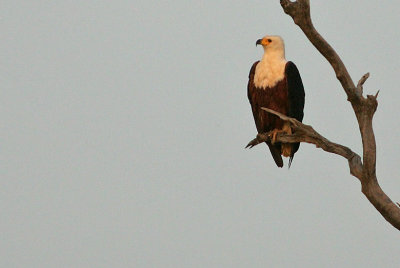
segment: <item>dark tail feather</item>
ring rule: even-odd
[[[294,153],[291,157],[290,155],[288,166],[288,169],[290,169],[292,161],[293,161],[294,155]]]
[[[291,166],[291,164],[293,160],[294,156],[294,154],[298,151],[300,144],[301,143],[294,143],[292,148],[292,152],[290,158],[289,157],[288,170]]]
[[[281,155],[280,149],[271,144],[267,143],[268,146],[270,150],[272,156],[275,162],[278,167],[283,167],[283,161]]]

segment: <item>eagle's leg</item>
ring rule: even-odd
[[[290,143],[282,143],[281,148],[282,154],[284,157],[288,157],[291,156],[292,152],[292,144]],[[285,133],[289,135],[293,134],[292,133],[292,130],[288,122],[284,122],[284,124],[282,130]]]
[[[276,137],[278,133],[282,133],[290,135],[292,134],[292,130],[289,124],[290,123],[285,122],[282,128],[283,129],[274,129],[271,134],[272,135],[271,140],[271,144],[275,144],[276,142]],[[287,157],[291,156],[292,150],[292,144],[288,143],[282,143],[281,146],[281,154],[285,157]]]

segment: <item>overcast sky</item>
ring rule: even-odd
[[[328,154],[308,144],[301,145],[290,169],[277,169],[266,146],[261,145],[247,151],[243,147],[257,134],[247,97],[247,79],[251,64],[262,56],[262,48],[255,46],[255,41],[267,34],[282,35],[286,44],[286,57],[298,66],[305,86],[306,100],[304,123],[311,125],[330,140],[346,145],[361,154],[361,142],[354,114],[329,64],[312,46],[289,16],[285,15],[278,1],[115,1],[2,0],[0,15],[0,86],[1,147],[0,154],[0,267],[399,267],[400,233],[386,222],[362,194],[359,181],[350,175],[346,161],[339,156]],[[374,123],[378,148],[377,175],[383,189],[395,201],[400,201],[399,161],[399,86],[400,79],[399,22],[400,5],[391,1],[316,1],[311,1],[314,24],[341,56],[355,82],[367,71],[372,75],[365,85],[366,94],[374,94],[380,89],[379,104]]]

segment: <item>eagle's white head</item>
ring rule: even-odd
[[[285,50],[284,43],[283,39],[279,36],[266,35],[261,39],[257,40],[256,45],[261,45],[264,50],[264,54],[261,60],[257,66],[254,78],[254,82],[256,86],[262,88],[271,87],[275,86],[277,82],[281,81],[285,75],[285,67],[287,62],[285,58]]]
[[[267,35],[261,39],[257,40],[256,45],[261,45],[264,49],[265,54],[280,54],[284,59],[285,50],[284,43],[283,39],[279,36],[271,36]]]

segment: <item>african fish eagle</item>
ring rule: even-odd
[[[289,157],[289,168],[297,150],[299,149],[300,143],[284,143],[276,142],[276,133],[281,132],[291,134],[292,131],[289,125],[278,117],[263,110],[260,108],[265,107],[301,121],[302,121],[305,98],[304,87],[298,69],[294,63],[285,59],[285,51],[283,39],[279,36],[267,36],[257,40],[256,45],[260,45],[264,48],[264,53],[261,61],[255,62],[252,66],[249,74],[248,91],[248,95],[258,133],[263,133],[273,131],[271,142],[266,142],[277,166],[282,168],[283,164],[281,154],[285,157]]]

